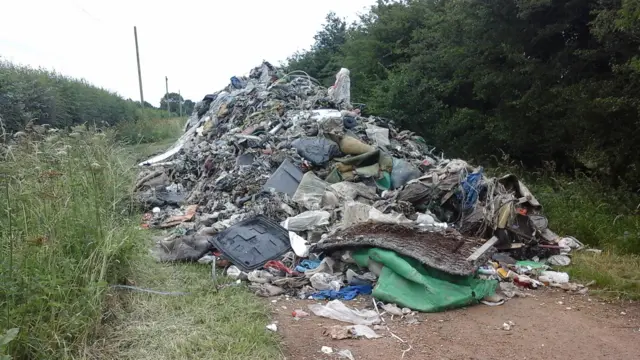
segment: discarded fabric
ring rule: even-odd
[[[362,294],[366,295],[371,294],[372,290],[373,289],[371,285],[360,285],[356,286],[348,286],[341,289],[337,291],[333,290],[329,290],[321,291],[315,293],[311,295],[315,300],[333,300],[337,299],[346,300],[351,300],[355,299],[358,295]]]

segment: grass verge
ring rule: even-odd
[[[86,350],[86,357],[93,359],[241,359],[275,359],[282,358],[276,335],[267,331],[265,327],[269,322],[267,304],[243,287],[233,286],[216,291],[210,272],[210,265],[188,264],[168,265],[158,264],[149,257],[144,257],[136,266],[132,280],[140,287],[169,292],[185,292],[189,295],[179,296],[158,295],[122,290],[114,294],[113,305],[110,310],[105,337]]]
[[[0,290],[0,334],[5,329],[19,328],[19,335],[8,345],[7,352],[18,359],[70,359],[94,333],[102,315],[104,298],[108,284],[121,282],[129,273],[132,258],[139,252],[140,234],[129,215],[131,185],[135,175],[132,171],[125,152],[108,137],[87,134],[79,138],[45,142],[26,142],[14,147],[0,149],[0,208],[0,276],[2,283]]]

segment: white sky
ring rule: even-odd
[[[231,76],[245,74],[264,59],[275,65],[296,51],[308,48],[313,42],[313,36],[320,28],[327,13],[331,11],[352,21],[376,0],[185,0],[178,1],[118,0],[0,0],[0,58],[16,63],[52,69],[69,76],[85,79],[95,85],[117,92],[124,97],[139,100],[139,95],[133,26],[137,26],[145,101],[157,106],[165,91],[165,74],[169,79],[169,92],[181,91],[183,98],[199,101],[204,95],[218,90],[227,84]]]

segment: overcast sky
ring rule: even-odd
[[[57,70],[63,74],[85,79],[98,86],[117,92],[124,97],[139,100],[139,96],[133,27],[137,25],[145,100],[157,106],[165,91],[165,74],[169,79],[169,92],[180,91],[185,99],[200,100],[204,95],[218,90],[227,84],[231,76],[245,74],[264,59],[276,64],[297,50],[307,49],[313,42],[313,36],[321,26],[327,13],[331,10],[351,21],[376,1],[370,0],[185,0],[178,1],[123,0],[2,0],[0,26],[0,58],[17,63]]]

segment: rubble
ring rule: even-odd
[[[227,261],[227,275],[238,281],[248,281],[255,294],[268,297],[283,294],[304,298],[349,300],[370,293],[388,313],[404,316],[415,311],[433,312],[480,303],[495,306],[507,299],[529,295],[522,290],[550,286],[585,294],[587,287],[570,283],[567,274],[548,270],[570,264],[571,252],[585,249],[583,244],[573,237],[560,237],[550,229],[537,199],[514,174],[492,179],[483,170],[460,159],[446,159],[417,134],[397,127],[392,120],[365,115],[351,104],[349,70],[341,69],[332,88],[326,89],[303,72],[286,73],[266,62],[245,76],[234,76],[226,89],[204,96],[187,122],[182,136],[170,149],[139,164],[141,169],[136,186],[137,201],[146,210],[145,227],[170,229],[169,237],[159,241],[153,252],[159,261],[195,261],[208,255],[216,267]],[[326,306],[316,304],[308,306],[314,314],[363,325],[380,323],[378,312],[352,310],[338,300],[331,300]]]

